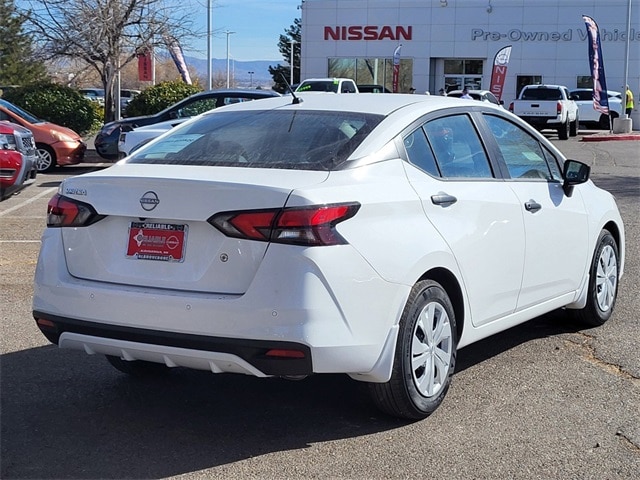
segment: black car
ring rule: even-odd
[[[223,106],[250,100],[280,96],[277,92],[266,90],[237,90],[212,90],[198,93],[190,96],[180,101],[160,112],[153,115],[126,118],[105,124],[95,138],[95,147],[98,154],[103,158],[109,160],[117,160],[120,156],[118,149],[118,144],[120,133],[132,130],[137,127],[149,125],[173,119],[195,116],[206,111]]]
[[[370,84],[358,84],[357,86],[360,93],[392,93],[389,89],[382,85]]]

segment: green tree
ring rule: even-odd
[[[144,90],[134,98],[130,102],[127,107],[127,116],[133,116],[148,115],[156,113],[191,95],[203,90],[198,84],[190,85],[178,80],[162,82]],[[215,108],[215,103],[210,108]]]
[[[23,32],[23,25],[26,18],[16,12],[14,0],[0,0],[0,85],[22,85],[46,79],[46,69],[43,63],[34,58],[31,38]]]
[[[3,96],[8,101],[24,109],[37,117],[69,128],[83,135],[98,128],[101,124],[101,116],[102,112],[98,110],[96,103],[87,99],[75,89],[62,85],[52,83],[48,81],[34,83],[8,91]]]
[[[273,89],[280,93],[283,93],[288,90],[287,85],[291,79],[291,65],[293,65],[293,84],[300,83],[301,31],[301,18],[296,18],[293,25],[285,30],[285,35],[280,35],[278,45],[279,50],[288,65],[283,65],[269,66],[269,72],[272,76],[274,84]],[[287,82],[282,78],[284,76]]]

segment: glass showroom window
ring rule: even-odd
[[[465,87],[471,89],[482,89],[483,60],[477,59],[444,59],[445,88],[447,92],[454,90],[460,90]]]
[[[591,75],[578,75],[577,77],[576,84],[576,88],[593,88],[593,84]]]
[[[328,63],[328,76],[333,77],[350,78],[355,80],[357,84],[371,84],[382,85],[392,91],[393,83],[393,58],[329,58]],[[413,59],[401,59],[400,64],[398,84],[398,91],[402,93],[408,93],[412,86],[413,68]]]
[[[536,75],[517,75],[516,78],[516,98],[519,98],[520,93],[525,86],[530,85],[542,85],[542,76]]]

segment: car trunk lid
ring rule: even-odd
[[[103,219],[86,227],[62,229],[66,263],[70,274],[80,279],[143,287],[151,287],[228,294],[243,294],[253,279],[269,243],[227,237],[206,221],[213,215],[220,212],[283,207],[293,189],[321,183],[327,178],[328,172],[217,167],[158,165],[132,165],[122,164],[104,171],[67,179],[61,187],[61,194],[91,205]]]

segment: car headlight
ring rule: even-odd
[[[58,131],[53,130],[51,131],[51,135],[56,141],[65,142],[70,142],[77,141],[77,140],[69,135],[66,134]]]
[[[17,147],[15,137],[13,134],[1,134],[0,132],[0,149],[5,150],[17,150]]]

